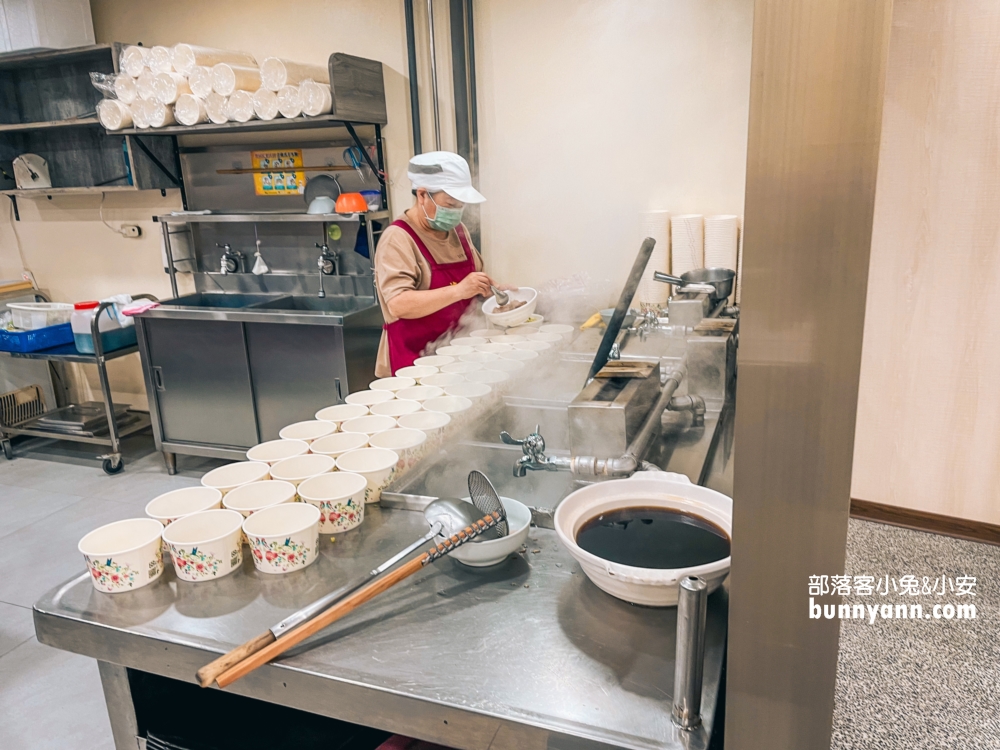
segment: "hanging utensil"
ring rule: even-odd
[[[506,292],[502,291],[493,285],[491,283],[490,287],[493,292],[495,298],[497,302],[497,306],[501,307],[509,303],[509,296]]]
[[[261,242],[258,237],[257,232],[257,225],[254,224],[256,250],[255,255],[255,261],[251,272],[256,275],[262,275],[268,273],[269,269],[267,265],[264,261],[261,255]]]
[[[472,504],[450,499],[440,499],[432,502],[425,508],[424,514],[430,525],[430,530],[418,540],[367,573],[290,615],[264,633],[250,640],[201,668],[195,674],[201,687],[209,687],[220,675],[269,645],[299,625],[311,619],[331,606],[369,583],[423,545],[444,532],[450,537],[473,525],[479,517]],[[469,510],[462,508],[459,503],[469,506]]]
[[[490,480],[481,472],[474,470],[468,475],[468,486],[473,505],[484,515],[488,515],[499,512],[503,520],[497,523],[495,531],[495,539],[507,536],[509,532],[504,506]]]
[[[343,155],[345,162],[355,169],[358,174],[360,179],[364,182],[365,176],[361,168],[364,163],[364,157],[361,151],[356,145],[352,145],[344,150]]]
[[[216,682],[221,687],[225,687],[265,664],[391,587],[486,531],[505,518],[501,510],[479,520],[446,539],[417,558],[379,579],[369,583],[335,604],[307,622],[303,623],[272,643],[262,648],[216,677]]]

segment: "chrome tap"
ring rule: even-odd
[[[220,260],[220,274],[225,275],[231,273],[242,272],[243,268],[243,253],[239,251],[234,251],[229,243],[222,245],[216,243],[216,246],[224,250]]]
[[[323,298],[326,296],[323,280],[324,275],[339,275],[339,254],[330,250],[329,246],[325,243],[321,245],[318,242],[314,245],[322,251],[317,261],[317,265],[319,270],[319,288],[318,297]]]
[[[522,439],[513,438],[507,431],[501,432],[500,437],[503,442],[509,445],[520,445],[524,455],[518,459],[513,468],[514,476],[523,478],[528,470],[544,470],[548,471],[571,470],[570,459],[559,457],[549,457],[545,455],[545,441],[539,430],[539,425],[536,425],[534,432]]]

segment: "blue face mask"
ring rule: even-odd
[[[426,210],[422,208],[426,219],[431,227],[436,230],[447,232],[453,230],[461,221],[464,209],[464,205],[459,209],[445,207],[440,205],[435,202],[436,212],[434,218],[428,216]]]

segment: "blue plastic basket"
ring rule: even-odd
[[[0,329],[0,351],[26,353],[46,349],[73,342],[74,338],[71,325],[69,322],[61,324],[28,331],[11,331]]]

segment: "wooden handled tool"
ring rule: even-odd
[[[484,517],[450,537],[419,557],[381,578],[363,587],[313,618],[256,651],[246,648],[252,641],[221,658],[231,663],[230,656],[240,652],[250,654],[215,677],[217,685],[224,688],[280,655],[286,651],[411,575],[497,524],[503,518],[498,511]]]

